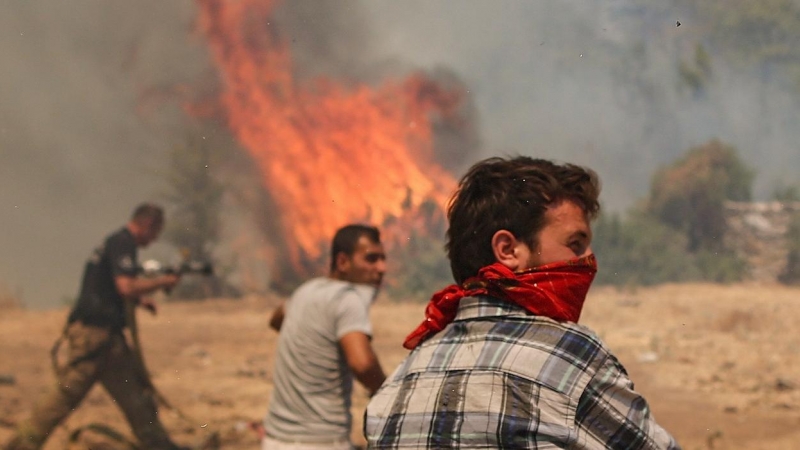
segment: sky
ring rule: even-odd
[[[578,0],[506,1],[451,0],[363,1],[321,2],[295,1],[284,15],[286,32],[299,40],[298,65],[319,73],[336,74],[381,67],[381,72],[447,69],[465,82],[476,108],[481,146],[477,157],[517,153],[584,164],[597,170],[603,181],[603,206],[621,212],[646,195],[653,170],[678,158],[688,148],[716,137],[737,146],[744,160],[757,169],[755,197],[766,198],[778,183],[797,183],[800,164],[798,96],[726,62],[711,50],[714,72],[713,85],[699,98],[679,87],[676,63],[691,54],[697,22],[690,14],[669,8],[643,12],[638,1],[587,2]],[[176,86],[207,83],[215,77],[203,38],[192,30],[197,6],[191,0],[140,0],[136,2],[81,0],[66,2],[8,0],[0,3],[0,218],[0,294],[16,295],[33,308],[62,305],[76,294],[84,260],[103,237],[123,225],[136,203],[158,199],[163,191],[164,164],[167,153],[187,135],[220,134],[188,121],[172,94]],[[161,258],[171,254],[169,248],[159,247],[150,251]]]

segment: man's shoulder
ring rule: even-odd
[[[592,329],[584,325],[571,322],[560,322],[561,326],[565,328],[568,332],[585,340],[601,349],[606,353],[610,353],[610,350],[600,336]]]
[[[318,277],[309,280],[300,285],[292,294],[292,298],[300,298],[317,297],[328,298],[343,290],[347,289],[348,283],[326,277]]]
[[[525,321],[515,318],[500,322],[495,328],[498,332],[502,332],[504,328],[512,332],[521,326],[526,327],[517,344],[534,352],[542,352],[553,355],[577,365],[586,370],[599,365],[610,353],[609,348],[595,332],[588,327],[572,322],[561,322],[542,316],[527,316]]]
[[[130,231],[125,227],[121,227],[123,228],[118,229],[107,235],[104,241],[106,246],[115,245],[122,245],[136,247],[136,243],[134,238]]]
[[[584,326],[570,322],[559,322],[545,317],[529,316],[529,320],[525,322],[524,332],[516,342],[515,347],[516,359],[499,367],[505,372],[515,374],[568,396],[579,395],[610,355],[610,350],[595,332]],[[515,320],[510,320],[508,329],[512,330],[519,326]],[[507,336],[511,334],[501,333]]]
[[[412,352],[411,359],[405,367],[409,372],[446,372],[457,371],[502,373],[543,385],[560,392],[572,394],[582,389],[602,365],[610,353],[609,349],[597,335],[586,327],[573,323],[555,321],[545,317],[526,315],[516,315],[507,317],[474,318],[468,321],[454,322]]]
[[[349,298],[361,300],[369,300],[370,294],[374,293],[374,288],[360,285],[327,277],[318,277],[307,281],[297,288],[293,294],[291,299],[315,299],[325,301],[342,300],[340,299]]]
[[[459,305],[459,311],[456,321],[474,322],[483,324],[474,328],[478,333],[482,330],[491,335],[503,335],[516,336],[507,341],[522,345],[533,345],[538,349],[542,349],[577,345],[591,348],[608,354],[608,348],[599,336],[591,329],[578,323],[557,321],[544,316],[530,314],[521,307],[517,305],[490,297],[483,296],[469,298],[462,301],[463,305]]]

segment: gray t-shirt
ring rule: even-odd
[[[369,309],[376,292],[375,287],[353,284],[328,278],[315,278],[300,286],[285,305],[285,315],[280,331],[273,374],[274,387],[264,424],[268,434],[278,439],[290,441],[321,442],[349,438],[352,420],[350,412],[353,377],[339,344],[339,339],[347,333],[357,331],[371,336],[372,330],[369,318]]]

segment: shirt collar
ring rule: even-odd
[[[457,313],[454,321],[462,321],[480,318],[495,317],[529,317],[530,315],[521,307],[515,304],[508,302],[489,296],[478,296],[474,297],[465,297],[460,300]]]
[[[343,288],[351,289],[362,299],[371,303],[374,301],[378,293],[378,288],[372,285],[355,283],[350,282],[329,277],[320,277],[320,280],[324,283],[330,283],[335,285],[339,285]]]
[[[359,296],[366,300],[369,300],[370,303],[374,302],[378,292],[378,289],[374,286],[363,284],[357,284],[353,283],[352,285],[354,290],[357,292]]]

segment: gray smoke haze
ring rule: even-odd
[[[800,134],[796,128],[800,120],[800,95],[774,83],[768,84],[741,67],[732,68],[712,51],[713,80],[701,99],[681,89],[677,69],[680,59],[691,59],[696,41],[683,35],[698,36],[693,17],[677,8],[662,6],[643,7],[647,2],[617,0],[591,3],[579,0],[535,2],[488,2],[468,0],[459,3],[415,1],[387,3],[367,2],[385,51],[424,66],[442,64],[458,72],[472,89],[480,113],[485,154],[516,152],[587,164],[599,171],[604,183],[603,203],[617,211],[646,194],[652,172],[658,165],[671,162],[689,147],[716,137],[737,147],[745,161],[757,169],[756,197],[768,196],[778,181],[791,184],[800,181]]]
[[[800,166],[800,95],[721,59],[710,49],[713,74],[710,84],[699,97],[680,87],[677,63],[691,57],[695,22],[687,13],[666,6],[648,9],[638,1],[587,2],[576,0],[494,2],[477,0],[300,2],[293,0],[277,17],[293,42],[295,60],[307,77],[321,73],[368,78],[395,72],[399,77],[414,68],[454,72],[469,87],[480,123],[481,155],[521,153],[590,165],[600,173],[604,183],[603,203],[619,211],[646,194],[655,167],[673,160],[689,147],[715,137],[738,147],[744,160],[757,169],[756,196],[764,198],[778,182],[797,183]],[[84,258],[105,234],[122,225],[137,202],[156,199],[163,182],[161,165],[168,150],[188,131],[203,133],[183,115],[176,100],[155,95],[179,84],[195,85],[214,76],[202,38],[191,33],[196,5],[190,0],[140,0],[135,2],[80,0],[65,2],[10,0],[0,3],[0,207],[4,232],[0,236],[0,288],[20,295],[31,307],[51,306],[76,293]]]
[[[205,67],[203,43],[194,48],[189,35],[194,3],[152,1],[122,2],[90,1],[62,2],[11,0],[0,4],[0,156],[0,203],[3,231],[0,241],[0,287],[20,295],[26,304],[34,307],[56,304],[76,294],[84,260],[105,234],[123,225],[136,203],[157,197],[161,181],[157,171],[166,149],[174,143],[169,134],[181,125],[164,120],[178,115],[155,112],[144,118],[135,112],[141,89],[193,76]]]

